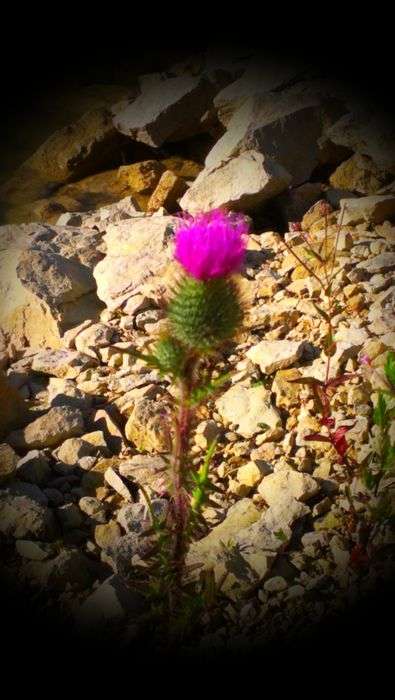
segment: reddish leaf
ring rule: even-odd
[[[331,443],[332,441],[330,437],[323,435],[319,433],[313,433],[308,435],[304,436],[304,439],[308,441],[314,441],[327,442]]]
[[[323,425],[329,428],[334,428],[335,426],[335,419],[332,417],[327,416],[327,417],[322,418],[321,423],[321,425]]]
[[[330,379],[325,383],[325,387],[336,387],[343,384],[350,379],[354,377],[359,376],[355,373],[345,373],[337,377]]]

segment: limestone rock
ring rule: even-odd
[[[25,429],[12,432],[9,436],[9,441],[12,446],[18,449],[53,447],[58,445],[69,437],[75,437],[84,433],[84,420],[80,409],[65,406],[52,408],[45,414],[31,422]]]
[[[326,130],[326,136],[334,143],[348,148],[357,153],[369,156],[378,167],[391,173],[395,173],[394,128],[392,120],[378,110],[373,110],[360,107],[344,115]]]
[[[15,473],[18,461],[18,456],[12,448],[11,446],[6,443],[0,443],[0,484],[12,478]]]
[[[306,182],[322,157],[318,141],[322,135],[325,127],[339,117],[345,111],[339,100],[331,100],[324,89],[317,89],[314,85],[301,82],[279,93],[249,96],[234,114],[228,125],[226,133],[219,139],[206,159],[206,166],[211,168],[219,166],[222,162],[247,150],[254,150],[263,154],[269,159],[282,166],[291,177],[293,186]],[[302,149],[304,155],[303,159],[299,158]]]
[[[83,231],[69,227],[58,227],[48,228],[38,224],[27,224],[19,226],[0,226],[0,324],[17,347],[27,343],[33,347],[59,348],[61,344],[60,338],[67,329],[76,325],[87,318],[95,318],[100,311],[101,305],[95,294],[96,285],[90,268],[103,257],[99,250],[100,236],[97,231]]]
[[[260,367],[261,371],[265,374],[271,374],[277,370],[286,368],[298,361],[301,357],[306,348],[306,341],[274,340],[276,341],[262,341],[248,350],[246,356]]]
[[[125,436],[131,442],[141,451],[154,452],[165,452],[169,451],[169,442],[164,423],[164,418],[162,412],[164,407],[158,402],[143,398],[143,399],[136,401],[134,408],[125,426]]]
[[[167,237],[175,225],[176,221],[174,217],[159,216],[148,218],[138,218],[109,225],[104,239],[107,246],[108,255],[95,267],[94,274],[97,284],[97,293],[111,311],[121,307],[126,301],[136,293],[141,285],[149,280],[152,275],[157,275],[166,268],[170,259],[170,251],[166,249]]]
[[[102,323],[96,323],[88,327],[80,332],[75,339],[75,343],[77,350],[93,357],[97,359],[97,354],[94,349],[108,346],[112,339],[114,332],[110,326]]]
[[[183,180],[170,170],[163,173],[155,190],[149,200],[147,207],[147,211],[150,212],[156,211],[162,207],[164,207],[169,213],[177,210],[178,200],[184,193],[187,188],[184,180]]]
[[[95,578],[94,566],[92,566],[92,562],[78,550],[74,549],[72,550],[64,550],[55,558],[49,561],[39,562],[33,562],[24,569],[24,577],[42,588],[60,593],[64,592],[67,587],[73,590],[80,591],[90,588]]]
[[[340,199],[340,208],[345,210],[342,221],[343,225],[355,225],[360,223],[367,222],[374,224],[380,224],[384,221],[395,217],[395,195],[375,195],[364,197],[349,199]]]
[[[87,354],[70,350],[46,350],[38,352],[34,357],[32,363],[32,371],[59,378],[73,378],[86,369],[95,365],[88,353]]]
[[[158,147],[167,141],[178,141],[198,133],[200,129],[199,121],[209,107],[214,94],[213,85],[205,78],[184,75],[162,81],[156,81],[146,86],[142,93],[132,102],[115,113],[114,118],[114,124],[119,131],[135,140],[140,141],[150,146]]]
[[[166,478],[166,463],[164,459],[158,455],[146,455],[142,454],[133,456],[127,460],[122,461],[119,468],[120,474],[127,479],[138,486],[140,484],[145,488],[157,493],[167,489],[168,486]]]
[[[154,160],[149,160],[120,167],[118,172],[118,176],[121,181],[125,181],[133,192],[145,194],[151,194],[157,186],[162,174],[165,170],[165,166],[161,162]]]
[[[11,430],[25,424],[28,419],[28,413],[27,408],[19,392],[13,387],[9,383],[3,371],[0,369],[0,438],[4,436]]]
[[[292,497],[303,502],[319,492],[320,488],[316,480],[307,474],[295,471],[291,469],[282,469],[282,470],[264,477],[258,489],[259,492],[263,497],[269,506],[277,504]]]
[[[237,157],[217,166],[203,170],[180,201],[180,207],[192,214],[202,210],[207,210],[223,206],[235,210],[250,211],[284,191],[290,183],[291,177],[281,165],[254,150],[250,150],[243,153]]]
[[[207,536],[191,545],[187,558],[188,564],[201,561],[208,562],[215,562],[217,555],[222,551],[222,543],[226,544],[234,539],[242,529],[246,528],[259,519],[260,515],[259,511],[253,503],[251,499],[245,498],[239,501],[229,509],[225,520],[214,528]]]
[[[370,157],[355,153],[352,157],[340,164],[331,176],[329,180],[331,185],[335,188],[354,191],[366,195],[371,195],[377,192],[386,181],[386,177],[385,173],[377,167]]]
[[[115,544],[117,540],[121,537],[121,530],[116,521],[111,521],[106,524],[100,524],[95,527],[95,531],[94,535],[96,544],[102,549],[106,549],[111,546]]]
[[[48,459],[46,458],[45,454],[37,450],[30,450],[23,458],[18,461],[17,468],[17,477],[23,481],[30,482],[39,486],[47,483],[51,476],[51,470]]]
[[[0,532],[5,538],[47,540],[51,541],[57,536],[57,527],[55,518],[53,513],[50,509],[27,496],[7,495],[7,491],[0,493]]]
[[[214,102],[220,121],[227,127],[232,117],[242,104],[253,95],[264,95],[285,85],[298,75],[300,68],[294,65],[292,67],[285,64],[281,65],[276,59],[275,63],[271,61],[259,62],[252,60],[243,73],[237,80],[228,85],[215,96]]]
[[[226,422],[237,425],[237,432],[244,437],[249,438],[262,430],[262,427],[268,426],[272,429],[281,427],[281,419],[279,414],[275,408],[270,404],[270,393],[263,386],[259,386],[248,388],[237,383],[227,391],[217,400],[216,405],[217,410]]]
[[[118,575],[113,575],[107,579],[92,593],[88,597],[82,604],[76,613],[76,621],[79,629],[85,631],[89,634],[97,630],[101,632],[104,625],[118,624],[123,619],[132,617],[136,614],[140,612],[143,606],[143,599],[140,594],[128,587],[124,579]]]

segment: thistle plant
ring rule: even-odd
[[[208,471],[215,451],[215,443],[211,443],[199,469],[193,466],[190,450],[191,437],[197,410],[201,402],[227,380],[227,375],[213,377],[219,350],[236,336],[243,319],[243,304],[235,276],[240,269],[244,258],[248,225],[242,215],[215,210],[194,217],[183,215],[175,231],[174,256],[178,269],[176,282],[171,290],[167,306],[167,329],[156,342],[148,355],[138,354],[141,358],[170,378],[175,388],[176,408],[173,414],[173,424],[170,430],[172,449],[169,459],[170,491],[170,506],[166,522],[162,527],[161,542],[166,550],[167,566],[168,593],[172,610],[180,610],[183,577],[185,573],[185,558],[189,541],[202,516],[202,509],[207,502],[212,487]]]

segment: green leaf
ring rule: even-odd
[[[374,424],[380,427],[381,429],[385,428],[388,422],[387,410],[385,397],[383,392],[380,391],[379,394],[377,404],[373,412],[373,418]]]
[[[395,388],[395,353],[391,351],[388,353],[385,364],[384,369],[386,377],[390,384]]]
[[[370,490],[371,490],[375,487],[377,479],[377,475],[373,474],[369,469],[365,468],[362,473],[362,480],[365,486]]]
[[[382,467],[383,471],[388,472],[392,471],[395,467],[395,445],[390,444],[390,439],[388,434],[384,443],[382,455]]]
[[[318,305],[314,302],[312,302],[314,307],[319,315],[323,318],[329,323],[330,323],[330,319],[331,320],[328,314]]]
[[[282,529],[281,529],[277,531],[274,531],[274,535],[280,540],[284,542],[286,542],[288,538],[287,537]]]
[[[200,403],[214,393],[224,384],[230,379],[230,373],[226,373],[216,378],[210,380],[206,383],[194,388],[191,393],[189,402],[191,406],[195,406]]]

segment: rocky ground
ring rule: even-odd
[[[331,376],[354,375],[335,387],[332,406],[337,428],[347,426],[348,453],[359,466],[372,453],[375,435],[372,416],[388,352],[395,347],[395,162],[393,134],[376,114],[368,114],[343,88],[315,79],[307,69],[261,67],[252,60],[222,63],[212,58],[175,67],[166,74],[144,75],[134,87],[118,91],[116,104],[101,104],[49,138],[0,190],[6,224],[0,228],[0,438],[0,530],[6,573],[17,582],[44,592],[43,606],[57,607],[81,629],[114,627],[123,639],[138,634],[142,598],[133,588],[133,567],[144,559],[150,522],[140,484],[148,491],[159,514],[167,509],[164,454],[168,451],[164,422],[173,398],[170,384],[129,352],[147,347],[164,325],[164,303],[174,271],[171,255],[175,213],[223,207],[243,211],[252,218],[247,257],[240,281],[248,312],[239,340],[220,357],[219,370],[232,373],[222,393],[201,410],[192,448],[198,465],[212,437],[220,439],[212,470],[217,490],[205,511],[208,533],[191,546],[187,563],[203,562],[223,584],[219,622],[201,619],[202,644],[226,644],[231,640],[268,638],[316,621],[339,610],[392,576],[394,535],[386,519],[372,522],[368,536],[361,540],[361,527],[384,491],[395,498],[395,481],[389,473],[376,494],[365,486],[358,466],[347,469],[330,443],[306,440],[306,435],[322,431],[312,386],[289,381],[313,376],[324,381],[327,367],[322,345],[328,327],[318,308],[326,303],[318,279],[298,263],[290,248],[321,276],[320,260],[306,257],[306,239],[336,254],[338,312],[334,319],[336,351],[331,360]],[[369,373],[359,360],[366,355],[372,360]],[[287,221],[302,223],[288,230]]]

